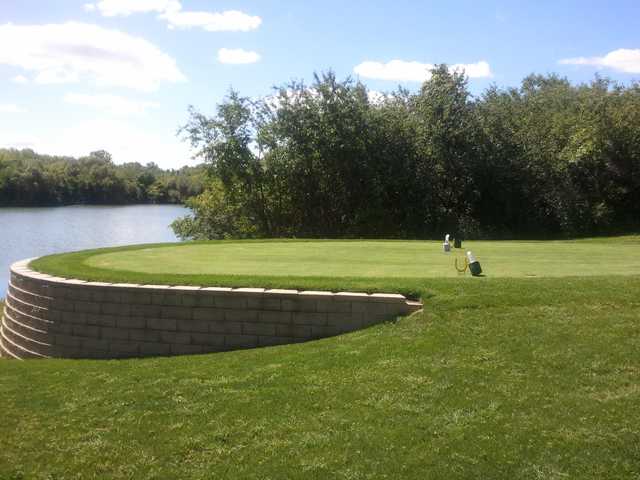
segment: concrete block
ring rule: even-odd
[[[311,338],[312,334],[311,326],[305,325],[276,325],[276,335],[281,337],[300,338]]]
[[[134,329],[146,328],[147,324],[147,319],[143,317],[137,317],[125,316],[123,317],[116,317],[116,326],[119,328],[136,328]]]
[[[224,315],[225,321],[232,322],[254,322],[258,321],[258,317],[259,313],[265,313],[263,312],[259,312],[256,310],[246,310],[225,310]]]
[[[230,287],[205,287],[201,288],[202,293],[203,292],[208,292],[212,294],[226,293],[230,293],[233,289]]]
[[[107,303],[121,303],[122,295],[123,292],[113,288],[105,288],[103,292],[103,301]]]
[[[87,314],[82,313],[70,312],[61,312],[60,321],[76,325],[85,325],[87,322]]]
[[[169,289],[171,292],[176,291],[182,296],[182,294],[187,293],[191,293],[200,291],[202,287],[196,286],[170,286]]]
[[[260,311],[258,316],[258,320],[260,323],[279,324],[290,324],[292,321],[292,312],[286,311]]]
[[[330,299],[319,299],[317,302],[317,312],[331,312],[342,313],[351,312],[351,301],[336,301],[332,298]]]
[[[293,314],[292,323],[296,325],[311,325],[322,326],[327,325],[327,313],[321,312],[295,312]]]
[[[156,305],[165,306],[180,306],[181,304],[180,296],[175,293],[156,293],[154,292],[151,297],[152,304]]]
[[[102,314],[118,316],[122,317],[123,316],[128,316],[131,314],[130,309],[130,305],[126,304],[114,303],[102,303],[101,306],[101,312]]]
[[[65,335],[72,335],[73,333],[73,325],[71,324],[56,323],[52,324],[49,331],[52,333],[55,333]]]
[[[196,345],[213,346],[223,346],[225,342],[225,338],[224,335],[217,334],[195,333],[191,333],[191,343]]]
[[[214,301],[214,306],[218,308],[229,309],[247,309],[247,301],[245,297],[238,295],[224,295],[222,296],[215,296]]]
[[[77,312],[92,314],[96,314],[100,313],[100,304],[98,303],[80,301],[76,301],[74,310]]]
[[[161,342],[165,343],[174,344],[187,344],[187,345],[191,343],[191,336],[189,333],[168,331],[161,331],[160,336]]]
[[[81,343],[81,338],[79,337],[58,334],[54,336],[54,343],[61,346],[66,347],[80,347]]]
[[[374,314],[385,313],[386,309],[384,303],[377,302],[373,302],[366,300],[364,301],[353,301],[351,305],[352,305],[352,312]]]
[[[174,355],[182,355],[199,354],[204,352],[201,346],[195,345],[173,344],[171,347],[171,353]]]
[[[191,319],[193,314],[192,309],[188,307],[176,306],[168,306],[162,308],[161,313],[162,318],[182,320],[187,320]]]
[[[100,334],[100,327],[87,325],[73,325],[73,335],[75,336],[95,338],[99,338]]]
[[[152,294],[157,293],[162,293],[170,288],[170,286],[166,285],[160,285],[147,284],[143,285],[140,285],[139,289],[145,289],[150,290]]]
[[[225,346],[236,348],[250,348],[258,346],[258,337],[255,335],[225,335]]]
[[[272,346],[281,345],[285,344],[292,343],[293,339],[288,337],[272,336],[258,336],[258,346]]]
[[[304,290],[306,291],[301,291],[299,292],[299,296],[307,298],[311,298],[315,299],[322,298],[328,299],[326,298],[332,298],[335,294],[331,292],[327,291],[312,291]]]
[[[311,335],[312,338],[322,338],[334,336],[339,334],[343,332],[337,327],[333,326],[311,326],[312,330]]]
[[[144,317],[149,318],[162,316],[163,308],[162,306],[148,304],[144,305],[136,304],[132,304],[130,307],[130,315],[136,317]]]
[[[269,289],[264,292],[268,295],[277,295],[281,297],[296,296],[299,294],[298,290],[288,289]]]
[[[90,352],[101,351],[100,357],[97,358],[103,358],[109,350],[110,341],[108,339],[88,338],[83,338],[81,341],[81,348],[85,351]]]
[[[242,324],[237,322],[215,321],[209,323],[209,332],[219,334],[241,334],[242,330]]]
[[[260,296],[267,290],[264,288],[250,288],[242,287],[240,288],[234,288],[233,287],[232,292],[236,293],[240,293],[247,294],[246,296],[251,295],[255,295]]]
[[[368,300],[370,296],[366,293],[356,292],[340,292],[335,294],[333,298],[338,302],[348,301],[347,302],[363,300]]]
[[[398,294],[379,293],[375,293],[370,295],[370,300],[375,302],[394,303],[406,303],[406,298],[404,295]]]
[[[118,317],[106,315],[102,315],[98,314],[97,315],[91,314],[86,314],[86,323],[89,325],[93,325],[107,327],[116,327],[117,323],[117,319]]]
[[[186,320],[182,321],[177,321],[177,327],[178,331],[189,332],[198,332],[207,333],[209,330],[209,321],[203,320]]]
[[[113,288],[125,290],[136,289],[140,287],[140,285],[139,284],[125,283],[113,283],[112,286]]]
[[[181,294],[181,305],[185,307],[195,307],[199,305],[199,296],[191,294],[191,295],[187,294],[183,294],[182,296]]]
[[[50,303],[49,308],[56,310],[63,311],[71,312],[75,311],[75,304],[73,300],[62,298],[54,298]]]
[[[363,313],[327,313],[327,325],[332,326],[355,325],[362,326]]]
[[[153,343],[139,342],[139,351],[141,355],[145,356],[168,355],[171,353],[171,345],[164,343]]]
[[[129,340],[137,342],[160,342],[161,335],[161,331],[157,330],[139,329],[130,329],[129,332]]]
[[[267,297],[262,297],[261,302],[261,310],[280,311],[281,309],[281,299],[277,297],[265,296]]]
[[[158,330],[177,331],[177,322],[175,319],[157,318],[149,318],[146,322],[147,328],[152,329]]]
[[[100,330],[100,337],[105,339],[122,340],[129,340],[129,329],[122,328],[102,327]]]
[[[281,310],[284,311],[295,311],[300,309],[300,300],[297,296],[295,299],[287,298],[283,298],[281,301]]]
[[[215,301],[214,296],[209,293],[204,291],[203,292],[202,288],[198,295],[195,297],[197,301],[195,307],[215,307]]]
[[[225,311],[221,309],[215,308],[196,308],[192,310],[193,320],[216,321],[220,321],[224,320],[225,316]]]
[[[367,327],[387,321],[392,321],[396,319],[396,317],[387,315],[363,314],[363,318],[362,325],[363,328]]]
[[[242,323],[242,333],[246,335],[253,335],[276,336],[276,327],[274,324],[256,323]]]
[[[82,301],[87,302],[91,301],[91,297],[92,289],[85,286],[79,288],[68,288],[67,298],[76,301]]]
[[[138,354],[139,350],[139,343],[135,342],[129,342],[115,341],[110,343],[109,348],[110,352],[134,355]]]
[[[128,303],[132,305],[149,305],[152,303],[151,300],[152,297],[150,292],[137,290],[124,291],[121,295],[121,303]]]

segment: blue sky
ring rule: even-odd
[[[268,95],[273,87],[294,78],[310,80],[314,71],[333,69],[339,77],[356,76],[375,91],[394,90],[399,84],[416,90],[432,63],[445,63],[464,69],[470,76],[470,90],[476,95],[492,83],[515,87],[526,74],[556,72],[575,82],[590,81],[596,72],[625,83],[640,78],[640,1],[520,1],[358,1],[128,0],[0,0],[0,146],[32,147],[39,152],[80,156],[98,148],[112,152],[115,161],[154,161],[164,167],[178,167],[190,163],[188,146],[174,136],[178,126],[186,121],[186,108],[190,103],[210,113],[231,86],[250,97]]]

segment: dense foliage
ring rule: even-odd
[[[115,165],[107,152],[101,151],[93,152],[88,156],[77,159],[70,157],[58,157],[38,154],[31,150],[0,149],[0,205],[18,205],[22,206],[76,204],[181,203],[191,196],[197,195],[203,191],[204,175],[204,167],[184,167],[179,170],[164,171],[152,162],[144,166],[138,163]]]
[[[640,84],[622,86],[598,77],[589,84],[575,85],[554,75],[526,77],[519,88],[503,89],[493,86],[476,99],[469,94],[466,78],[440,65],[416,94],[401,90],[376,98],[361,83],[350,80],[338,81],[332,73],[316,76],[311,87],[295,81],[278,89],[276,95],[255,102],[232,91],[211,118],[191,108],[190,119],[183,131],[211,167],[207,191],[187,202],[194,213],[174,223],[174,230],[184,238],[257,237],[433,237],[449,230],[468,237],[493,236],[583,235],[637,229],[640,224]]]

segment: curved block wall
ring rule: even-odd
[[[65,279],[35,272],[28,267],[29,259],[13,264],[0,330],[0,352],[4,356],[21,359],[30,358],[115,358],[204,353],[299,342],[345,333],[410,313],[423,307],[420,303],[407,301],[404,296],[396,294],[339,293],[253,288],[237,288],[114,284]]]

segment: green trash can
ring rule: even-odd
[[[471,251],[467,251],[466,256],[467,256],[468,264],[470,272],[473,276],[478,276],[482,274],[482,269],[480,264]]]

